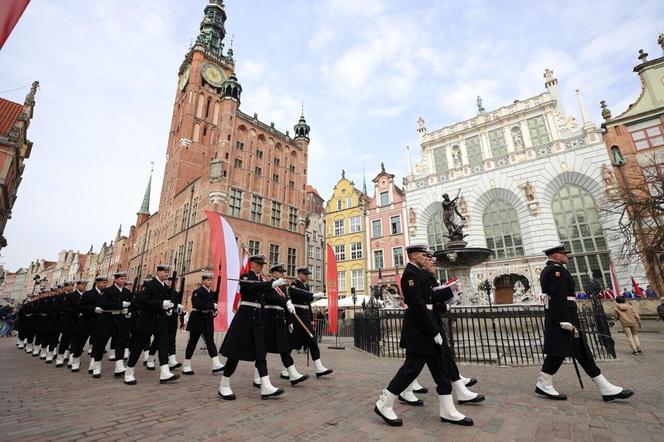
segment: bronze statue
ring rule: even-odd
[[[464,225],[461,223],[457,223],[455,219],[457,215],[462,222],[466,219],[459,211],[456,203],[459,198],[459,194],[452,200],[450,200],[449,195],[446,193],[442,195],[443,199],[442,203],[443,211],[443,222],[448,231],[448,238],[452,241],[462,241],[465,236],[463,232]]]

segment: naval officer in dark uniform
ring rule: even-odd
[[[543,295],[545,295],[545,331],[543,352],[546,356],[536,384],[536,393],[547,398],[557,400],[566,400],[567,396],[557,392],[552,383],[553,376],[558,370],[566,357],[574,358],[592,379],[605,401],[628,398],[633,395],[633,391],[613,385],[602,375],[594,360],[583,331],[580,328],[575,295],[575,281],[564,265],[569,261],[569,252],[563,243],[543,251],[548,260],[540,275],[540,283]]]
[[[218,293],[211,291],[213,277],[213,273],[204,273],[201,277],[201,285],[193,292],[191,300],[192,304],[192,308],[187,325],[187,331],[189,331],[189,339],[186,347],[184,363],[182,373],[185,375],[193,375],[194,371],[191,367],[191,360],[200,337],[203,336],[208,353],[212,361],[212,373],[219,373],[224,367],[220,360],[213,337],[214,329],[213,323],[217,310]]]
[[[452,395],[452,385],[443,362],[442,348],[443,342],[442,333],[442,323],[437,313],[433,311],[434,305],[432,281],[429,272],[425,270],[427,257],[427,245],[412,245],[407,247],[407,251],[409,262],[401,278],[401,290],[408,308],[405,312],[402,328],[400,346],[406,349],[406,360],[376,403],[374,410],[387,423],[392,426],[402,426],[402,420],[394,413],[393,405],[399,394],[406,390],[417,377],[426,363],[436,384],[436,389],[439,396],[441,421],[466,426],[473,425],[473,420],[465,416],[455,408]]]
[[[263,307],[266,302],[280,302],[273,297],[280,296],[272,289],[284,286],[287,282],[281,278],[274,281],[266,281],[262,272],[265,261],[265,255],[254,255],[249,258],[251,270],[240,277],[240,290],[241,300],[236,313],[232,320],[227,333],[221,346],[220,353],[227,358],[220,384],[218,395],[225,400],[234,400],[235,396],[230,386],[230,378],[235,371],[240,360],[254,362],[260,377],[261,398],[265,399],[282,394],[284,390],[272,385],[267,371],[266,352],[263,324]],[[283,303],[285,308],[285,299]]]

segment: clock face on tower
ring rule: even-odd
[[[205,81],[214,87],[221,87],[224,80],[225,80],[225,76],[221,68],[214,64],[208,62],[203,65],[201,70],[203,78]]]
[[[190,66],[187,66],[187,67],[183,73],[180,78],[179,85],[179,89],[183,91],[186,86],[189,78],[190,70]]]

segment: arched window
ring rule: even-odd
[[[442,217],[442,210],[437,210],[431,217],[428,222],[427,229],[427,238],[429,247],[436,251],[444,249],[448,239],[445,235],[447,231],[444,225]]]
[[[205,118],[207,119],[209,116],[210,109],[211,103],[211,97],[208,97],[205,110]]]
[[[599,220],[597,209],[593,198],[589,192],[577,185],[567,184],[560,189],[553,199],[552,204],[552,210],[559,238],[573,254],[567,266],[568,269],[575,279],[577,291],[582,291],[591,277],[594,271],[600,271],[605,288],[610,286],[610,256],[607,249],[607,244]]]
[[[520,227],[516,211],[513,206],[504,200],[500,199],[496,199],[489,204],[486,208],[483,215],[483,225],[488,248],[492,249],[494,259],[499,259],[516,257],[525,255],[522,242]]]

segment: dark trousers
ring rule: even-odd
[[[289,367],[294,364],[294,362],[292,356],[290,355],[290,351],[288,352],[280,353],[280,358],[281,356],[282,363],[286,368]]]
[[[69,350],[72,340],[72,335],[69,333],[62,333],[60,340],[60,343],[58,349],[58,354],[64,354],[66,350]]]
[[[149,346],[149,355],[153,356],[157,353],[158,347],[158,343],[159,345],[156,335]]]
[[[550,375],[554,375],[563,363],[565,358],[551,355],[546,355],[541,371]],[[582,357],[576,359],[577,361],[588,375],[593,378],[601,374],[601,370],[596,365],[593,358],[582,354]]]
[[[406,355],[406,359],[403,364],[389,384],[387,390],[396,395],[400,394],[415,380],[422,370],[425,364],[427,365],[434,381],[436,384],[436,390],[439,395],[447,395],[451,394],[452,390],[450,379],[446,373],[446,368],[444,365],[444,360],[441,356],[441,352],[437,352],[437,354],[429,356],[419,355],[408,353]]]
[[[185,353],[185,359],[191,359],[195,351],[195,349],[201,335],[201,332],[190,332],[188,341]],[[203,333],[202,335],[209,354],[210,358],[212,358],[218,355],[217,349],[216,349],[213,337],[213,333]]]
[[[82,335],[74,335],[72,339],[71,350],[72,356],[77,358],[81,356],[84,347],[86,342],[91,336],[88,334],[84,334]]]
[[[317,342],[314,340],[310,340],[308,344],[308,348],[310,352],[311,356],[314,361],[320,359],[320,351]]]
[[[223,376],[228,377],[232,376],[236,369],[238,364],[239,360],[231,358],[228,358],[224,367]],[[267,365],[266,360],[255,361],[255,367],[257,368],[260,377],[268,376]]]
[[[150,339],[151,334],[137,334],[135,338],[133,347],[131,349],[127,365],[129,367],[134,367],[136,364],[146,345]],[[155,335],[153,343],[156,347],[158,351],[159,364],[160,366],[168,364],[168,350],[165,339],[160,339],[160,335]]]
[[[47,338],[48,350],[52,352],[57,348],[59,340],[60,335],[60,331],[52,331],[48,333]]]
[[[177,331],[177,327],[171,329],[170,328],[166,337],[167,338],[167,342],[168,354],[171,355],[175,355],[176,353],[176,343]]]
[[[92,349],[92,358],[97,362],[101,361],[103,358],[104,351],[107,344],[111,336],[96,336],[93,342]]]

